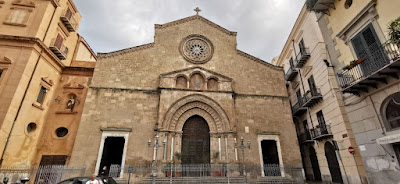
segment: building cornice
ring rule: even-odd
[[[237,34],[237,32],[233,32],[226,29],[211,21],[199,15],[195,15],[193,16],[192,16],[181,19],[163,24],[155,24],[155,29],[161,29],[177,25],[181,24],[195,20],[200,20],[217,29],[228,35],[232,36],[236,36]]]
[[[137,46],[124,49],[111,52],[107,53],[97,53],[97,57],[100,58],[106,58],[116,56],[122,55],[126,53],[130,53],[154,47],[154,43],[148,43],[150,44],[146,44]]]
[[[276,70],[283,70],[283,68],[279,66],[274,65],[260,59],[251,55],[239,50],[237,50],[238,55],[239,55],[251,60],[264,65]]]
[[[32,43],[37,45],[48,55],[53,59],[58,66],[62,68],[65,67],[65,66],[43,42],[38,38],[30,37],[17,36],[5,35],[1,35],[0,33],[0,40],[8,40],[12,41],[25,42]]]

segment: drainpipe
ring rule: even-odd
[[[26,96],[28,90],[30,86],[32,80],[37,68],[39,62],[42,57],[42,55],[44,51],[45,50],[41,49],[39,56],[36,62],[30,78],[28,84],[26,88],[22,99],[18,108],[17,113],[12,124],[10,131],[8,134],[5,145],[0,158],[0,167],[1,167],[3,162],[5,153],[7,148],[8,147],[10,138],[14,128],[21,109]],[[53,21],[57,7],[55,7],[50,21],[48,26],[47,27],[45,34],[42,40],[44,43],[45,38],[46,38],[50,27]]]

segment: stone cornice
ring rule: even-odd
[[[203,17],[198,15],[193,15],[195,16],[192,16],[181,19],[167,23],[163,24],[155,24],[155,29],[159,29],[166,28],[172,26],[178,25],[184,23],[195,20],[200,20],[221,31],[231,36],[236,36],[237,34],[237,32],[233,32],[226,29],[211,21]]]
[[[137,51],[146,49],[151,48],[154,46],[154,43],[148,43],[150,44],[146,44],[133,47],[120,50],[107,53],[97,53],[97,57],[100,58],[106,58],[114,56],[122,55],[126,53],[129,53]]]
[[[44,43],[38,38],[30,37],[16,36],[4,35],[0,35],[0,40],[9,40],[13,41],[26,42],[36,44],[47,54],[55,61],[58,66],[62,68],[65,67],[65,66]]]
[[[245,57],[253,61],[255,61],[259,63],[274,69],[279,70],[283,70],[283,68],[282,67],[271,64],[260,59],[251,55],[239,50],[237,50],[238,55]]]

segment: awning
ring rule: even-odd
[[[380,144],[389,144],[393,143],[400,142],[400,133],[398,134],[396,134],[387,136],[377,139],[376,140],[377,143]]]

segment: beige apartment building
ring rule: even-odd
[[[81,17],[72,0],[0,0],[0,125],[1,129],[0,138],[0,167],[25,167],[54,164],[65,164],[70,154],[74,141],[89,83],[95,66],[96,56],[82,37],[77,34]]]
[[[398,183],[400,179],[400,122],[400,82],[399,78],[400,56],[399,45],[393,44],[389,38],[390,22],[400,17],[400,1],[392,0],[321,0],[317,1],[307,1],[309,9],[320,13],[318,17],[318,21],[331,58],[331,62],[334,67],[336,77],[343,96],[344,104],[359,149],[356,149],[356,154],[360,153],[366,169],[368,182],[373,183]]]
[[[273,64],[284,67],[287,89],[291,103],[293,118],[296,127],[305,174],[307,180],[349,184],[366,183],[366,176],[364,167],[350,123],[342,101],[342,95],[336,79],[333,66],[331,63],[331,57],[327,51],[323,37],[317,21],[316,13],[307,11],[306,6],[304,6],[300,13],[281,53],[277,60],[273,60]],[[349,147],[352,147],[357,151],[353,154],[349,152]]]

